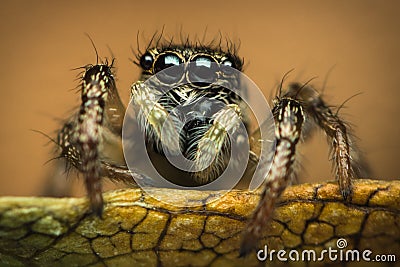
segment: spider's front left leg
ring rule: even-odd
[[[285,96],[281,98],[277,97],[274,101],[273,113],[275,120],[276,149],[271,167],[265,179],[264,187],[259,204],[254,212],[243,233],[243,238],[240,250],[240,256],[244,256],[251,252],[256,247],[260,237],[262,237],[263,231],[274,210],[276,201],[288,185],[294,173],[294,167],[296,146],[300,138],[303,125],[305,119],[302,106],[299,101]]]
[[[87,192],[90,200],[92,211],[101,216],[103,209],[102,187],[101,178],[104,174],[104,170],[108,170],[102,163],[103,160],[116,165],[123,165],[124,161],[121,142],[121,128],[125,109],[119,97],[115,84],[112,72],[112,65],[105,64],[85,66],[85,72],[82,80],[81,97],[82,102],[78,113],[67,122],[61,130],[58,136],[58,144],[61,149],[61,156],[67,160],[67,163],[75,167],[83,174]]]

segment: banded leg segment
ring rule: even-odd
[[[289,88],[287,95],[291,97],[295,97],[301,101],[307,115],[315,121],[318,126],[322,128],[328,137],[332,146],[333,160],[333,164],[336,174],[342,196],[345,200],[352,196],[352,178],[357,177],[362,177],[368,175],[368,167],[361,154],[358,150],[354,140],[350,134],[346,123],[336,113],[335,115],[322,99],[316,90],[309,86],[302,86],[299,84],[292,84]]]
[[[83,79],[82,88],[82,102],[79,113],[78,119],[72,139],[76,145],[81,157],[81,170],[84,176],[87,191],[93,211],[98,215],[101,216],[103,208],[103,204],[101,178],[101,164],[99,158],[100,131],[104,116],[105,103],[108,95],[108,89],[113,81],[107,75],[108,70],[106,66],[99,65],[87,70]]]
[[[304,120],[304,116],[302,107],[299,102],[293,99],[284,97],[275,99],[276,104],[273,109],[273,113],[275,118],[275,132],[277,141],[275,153],[271,168],[265,179],[266,180],[260,201],[248,224],[243,233],[243,238],[240,250],[240,255],[245,256],[257,246],[259,240],[263,235],[263,231],[272,215],[277,200],[288,185],[294,171],[294,166],[296,146],[300,138]]]
[[[103,204],[101,178],[104,167],[101,159],[106,158],[112,162],[115,158],[112,152],[108,149],[110,145],[116,147],[116,150],[120,150],[120,146],[116,144],[112,140],[120,139],[121,133],[120,120],[121,122],[125,110],[119,98],[110,66],[106,64],[87,66],[82,82],[81,97],[82,102],[78,114],[65,124],[58,136],[58,143],[61,149],[61,157],[65,158],[67,162],[75,167],[83,174],[85,182],[87,193],[90,200],[92,211],[101,216],[103,208]],[[106,155],[110,152],[110,156]]]

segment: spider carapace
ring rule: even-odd
[[[217,179],[228,165],[232,146],[243,141],[243,136],[249,136],[250,154],[245,175],[253,174],[252,170],[259,160],[258,143],[264,141],[258,139],[257,130],[251,132],[251,121],[248,109],[241,96],[228,88],[242,90],[240,80],[235,73],[242,71],[243,61],[237,54],[237,50],[232,45],[224,49],[219,46],[191,44],[188,42],[182,45],[166,44],[157,43],[138,55],[138,65],[143,72],[138,81],[131,86],[131,103],[135,108],[134,114],[137,125],[131,128],[144,136],[147,152],[160,173],[172,182],[185,186],[193,186],[207,184]],[[295,175],[296,145],[318,127],[325,132],[332,150],[333,163],[340,190],[345,200],[352,196],[352,177],[366,177],[367,167],[358,151],[353,137],[349,132],[347,125],[323,100],[316,90],[310,86],[294,83],[283,89],[282,82],[277,94],[272,102],[272,112],[274,124],[274,149],[268,153],[271,154],[270,166],[263,175],[263,190],[260,202],[244,230],[242,245],[240,254],[245,255],[255,247],[274,209],[275,203]],[[103,206],[101,181],[103,177],[135,184],[132,175],[145,180],[143,174],[127,169],[122,147],[122,133],[124,117],[126,109],[119,97],[114,77],[112,64],[103,63],[85,66],[81,86],[81,104],[78,112],[65,123],[58,136],[58,144],[63,158],[83,175],[92,210],[101,217]],[[168,163],[167,156],[181,154],[191,162],[192,171],[183,171]],[[169,121],[173,126],[165,129]],[[150,80],[154,75],[158,78]]]

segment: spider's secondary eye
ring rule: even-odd
[[[232,62],[234,61],[230,59],[225,59],[222,63],[222,68],[221,68],[224,73],[228,75],[233,73],[233,70],[230,68],[232,68],[236,69],[236,65]]]
[[[234,64],[229,60],[225,60],[222,64],[225,66],[233,67]]]
[[[182,64],[183,62],[181,58],[177,55],[174,53],[167,53],[159,56],[156,61],[154,65],[155,72],[157,73],[161,71],[163,71],[161,75],[158,76],[161,81],[169,84],[171,83],[175,83],[177,82],[182,78],[184,69]],[[174,67],[174,66],[178,66],[179,67]]]
[[[196,85],[201,87],[205,87],[214,82],[217,78],[217,65],[215,61],[212,57],[206,56],[201,55],[201,56],[194,57],[189,66],[188,78],[190,82]]]
[[[140,65],[144,70],[148,70],[152,67],[154,60],[153,56],[149,53],[145,53],[145,54],[141,56],[140,61]]]

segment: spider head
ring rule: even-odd
[[[231,142],[227,133],[231,129],[235,129],[232,140],[236,140],[239,135],[244,135],[249,124],[249,119],[241,93],[246,92],[247,88],[242,86],[241,73],[244,62],[234,53],[217,48],[190,44],[185,45],[174,45],[158,46],[148,49],[138,58],[142,73],[140,80],[132,85],[132,98],[135,104],[133,108],[138,117],[139,127],[145,134],[145,142],[150,156],[155,163],[156,168],[163,177],[177,184],[191,186],[208,183],[215,180],[227,166],[229,161]],[[179,168],[172,164],[169,160],[179,161]],[[186,177],[177,181],[177,177]],[[232,117],[237,120],[231,122]]]

